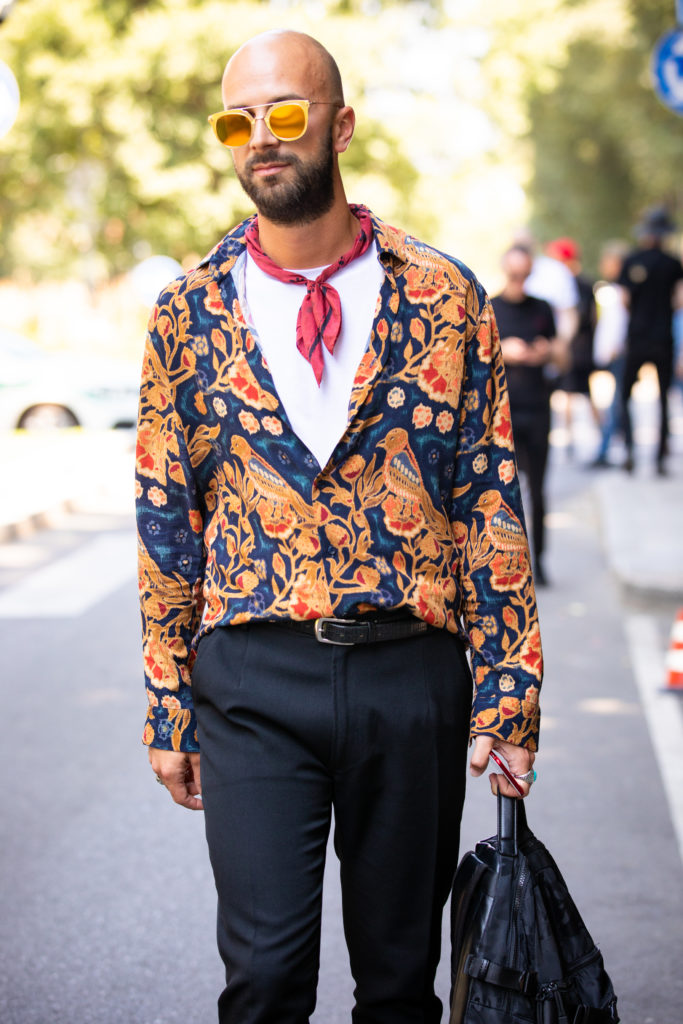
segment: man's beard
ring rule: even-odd
[[[256,180],[249,175],[252,166],[265,162],[263,156],[254,156],[248,162],[243,172],[236,171],[241,186],[263,216],[274,223],[284,225],[304,224],[312,222],[331,209],[334,201],[333,156],[332,138],[330,134],[322,154],[316,162],[305,164],[295,155],[273,158],[273,162],[290,165],[298,171],[296,178],[288,183],[281,183],[268,178]]]

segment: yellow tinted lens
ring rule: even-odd
[[[247,143],[251,137],[252,123],[245,113],[231,112],[220,116],[214,123],[216,135],[220,142],[227,146],[238,147]]]
[[[272,107],[266,119],[268,127],[272,134],[284,141],[291,141],[300,138],[305,132],[307,125],[307,112],[305,107],[297,103],[283,103]]]

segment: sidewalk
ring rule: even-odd
[[[618,468],[596,471],[594,489],[599,508],[602,542],[609,565],[625,596],[650,601],[661,600],[683,604],[683,455],[679,452],[668,459],[669,473],[663,477],[656,476],[651,455],[631,475]]]
[[[630,474],[615,464],[599,469],[588,468],[597,451],[598,439],[586,405],[581,410],[576,432],[580,456],[577,461],[584,469],[596,500],[599,517],[601,543],[609,569],[625,599],[674,607],[683,605],[683,406],[678,395],[672,395],[669,405],[669,453],[666,463],[666,476],[657,476],[655,469],[655,457],[659,434],[659,407],[656,381],[651,373],[634,391],[632,410],[635,445],[635,470]],[[558,443],[554,454],[558,456],[567,438],[556,428],[550,435],[557,438]],[[616,448],[611,454],[616,463],[624,462],[625,451],[617,439]],[[556,414],[552,425],[557,428],[558,418]]]

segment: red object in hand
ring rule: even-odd
[[[507,764],[492,750],[489,755],[500,769],[504,775],[521,797],[524,797],[524,792],[515,776],[511,772]]]

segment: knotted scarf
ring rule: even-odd
[[[373,238],[372,222],[367,208],[353,204],[349,208],[360,224],[360,230],[351,248],[334,263],[328,266],[313,281],[301,274],[283,269],[267,256],[262,249],[259,241],[258,218],[254,219],[246,230],[245,237],[248,253],[260,269],[282,282],[306,286],[306,293],[297,317],[296,334],[296,344],[298,351],[311,363],[318,387],[321,383],[324,365],[322,343],[332,355],[341,330],[342,316],[340,296],[334,286],[328,283],[330,277],[366,252]]]

